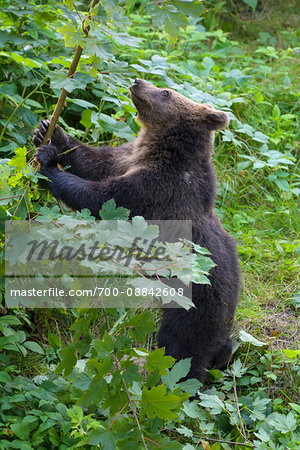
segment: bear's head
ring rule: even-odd
[[[138,111],[138,118],[146,127],[165,128],[183,126],[186,130],[190,129],[203,131],[206,130],[211,131],[224,128],[228,125],[229,121],[228,115],[221,111],[216,110],[213,106],[206,104],[198,104],[171,89],[158,88],[143,80],[136,79],[134,83],[130,88],[130,92],[132,100]]]

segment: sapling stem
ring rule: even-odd
[[[42,144],[46,144],[52,135],[59,118],[64,106],[66,98],[68,94],[67,90],[63,87],[54,110],[50,120],[49,126],[46,134],[43,139]],[[71,64],[67,74],[67,78],[73,78],[75,73],[83,51],[82,47],[78,45],[75,52],[74,57]],[[100,0],[93,0],[89,9],[88,16],[89,21],[91,18],[91,14],[92,10],[97,4]],[[83,30],[86,36],[89,34],[89,27],[85,27],[83,22]]]

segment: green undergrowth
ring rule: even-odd
[[[235,347],[232,363],[225,371],[212,370],[199,398],[189,401],[201,387],[197,381],[181,382],[190,367],[189,359],[176,364],[155,346],[160,313],[151,311],[59,309],[51,310],[1,309],[0,326],[0,447],[4,449],[101,448],[106,450],[135,448],[213,449],[296,449],[300,447],[299,413],[299,207],[300,180],[299,175],[299,36],[296,1],[211,1],[205,2],[206,13],[194,18],[174,35],[170,22],[167,35],[159,14],[154,27],[146,2],[120,2],[121,10],[114,11],[115,2],[104,2],[108,11],[113,11],[117,28],[110,22],[111,32],[124,32],[121,39],[110,34],[92,46],[83,58],[74,80],[68,80],[69,98],[59,123],[69,133],[85,142],[118,144],[134,137],[140,127],[135,119],[136,112],[129,98],[128,88],[137,75],[159,86],[168,86],[197,101],[210,103],[230,114],[230,128],[216,134],[214,160],[218,177],[217,213],[226,229],[237,241],[242,273],[242,289],[233,332]],[[61,215],[57,202],[43,187],[30,161],[34,151],[31,139],[33,129],[41,118],[50,116],[65,80],[65,68],[70,65],[73,48],[80,36],[69,20],[78,25],[78,15],[55,1],[41,2],[5,1],[0,16],[0,127],[1,177],[0,220],[58,219]],[[75,2],[80,11],[86,6]]]

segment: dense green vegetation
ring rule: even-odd
[[[242,270],[243,286],[234,329],[236,348],[232,365],[224,372],[213,370],[197,401],[187,401],[200,387],[198,382],[179,382],[189,369],[189,359],[177,363],[154,346],[158,315],[154,311],[61,309],[53,310],[7,309],[3,300],[0,321],[0,449],[96,448],[111,449],[144,448],[265,449],[296,449],[300,447],[299,364],[299,336],[297,278],[299,271],[299,162],[297,158],[299,99],[296,82],[299,77],[299,32],[297,28],[297,1],[204,1],[205,12],[200,2],[169,2],[103,1],[92,23],[78,71],[73,79],[66,79],[66,68],[70,67],[75,45],[85,45],[80,23],[86,11],[85,2],[74,2],[3,0],[0,15],[0,127],[1,177],[0,212],[2,221],[40,218],[56,219],[63,215],[55,199],[43,188],[32,162],[34,150],[31,140],[33,129],[41,118],[51,116],[62,86],[70,93],[59,123],[69,134],[86,142],[120,142],[133,139],[139,128],[127,89],[137,75],[161,86],[168,86],[196,101],[210,103],[231,114],[231,126],[216,135],[214,158],[219,180],[217,212],[226,229],[237,239]],[[64,210],[64,216],[73,217],[75,213]]]

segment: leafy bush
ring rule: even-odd
[[[128,87],[137,75],[161,86],[168,86],[199,102],[204,101],[228,112],[231,117],[231,126],[216,137],[215,163],[219,174],[218,213],[225,225],[238,240],[245,287],[237,314],[238,326],[248,330],[240,333],[233,365],[223,372],[210,370],[210,383],[202,388],[198,399],[187,400],[201,388],[197,380],[179,381],[188,371],[190,360],[176,362],[152,346],[157,316],[149,311],[115,310],[57,310],[49,315],[44,311],[2,310],[0,321],[0,374],[0,448],[119,448],[194,448],[219,449],[224,448],[295,449],[299,447],[299,411],[297,385],[299,357],[295,311],[298,305],[294,279],[299,270],[297,197],[300,191],[296,147],[299,131],[297,116],[299,102],[295,82],[299,51],[297,33],[292,27],[274,27],[287,14],[291,21],[293,3],[273,2],[264,29],[261,20],[255,20],[261,9],[260,2],[206,2],[207,12],[202,16],[202,2],[103,1],[90,22],[90,36],[86,37],[82,27],[83,19],[87,20],[86,2],[74,2],[3,0],[0,15],[0,123],[1,183],[0,209],[2,220],[30,220],[40,217],[54,220],[63,216],[60,207],[38,182],[42,177],[31,164],[34,150],[30,142],[33,128],[41,117],[50,117],[62,86],[70,93],[59,123],[67,132],[86,142],[117,144],[134,137],[138,130],[134,109],[128,97]],[[84,45],[84,52],[74,79],[65,79],[76,45]],[[64,212],[67,217],[86,218],[89,214]],[[252,333],[263,337],[261,342],[248,333]],[[287,315],[277,322],[285,310]]]
[[[258,349],[264,344],[243,331],[240,337],[246,349],[226,372],[211,369],[210,374],[214,386],[199,393],[199,400],[187,401],[201,388],[198,380],[179,381],[188,373],[190,365],[189,358],[176,363],[172,357],[164,355],[163,348],[151,352],[139,345],[155,327],[152,313],[148,311],[136,313],[132,310],[108,310],[100,318],[98,310],[81,310],[77,312],[72,327],[72,341],[65,347],[57,336],[49,333],[47,354],[52,357],[50,366],[44,359],[44,374],[35,376],[32,380],[18,374],[18,370],[5,358],[0,377],[2,395],[0,405],[2,419],[1,448],[75,448],[82,446],[108,448],[126,448],[133,445],[150,448],[192,448],[200,442],[212,449],[228,448],[226,441],[254,445],[259,449],[276,448],[296,449],[299,444],[299,405],[290,401],[289,413],[283,400],[272,396],[274,384],[288,368],[290,377],[296,380],[299,367],[297,360],[298,351],[279,352],[272,354],[266,350],[249,351],[252,344]],[[15,338],[19,331],[12,332],[11,326],[18,327],[21,322],[14,316],[3,316],[1,323]],[[92,323],[100,319],[98,337],[93,337],[90,332]],[[36,343],[24,342],[27,348],[42,354],[42,350]],[[0,343],[3,350],[16,351],[13,347],[8,348],[2,337]],[[60,362],[54,365],[53,355],[58,355]]]

